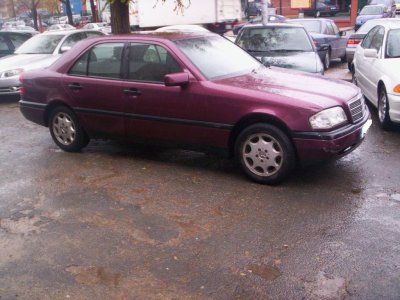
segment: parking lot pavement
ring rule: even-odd
[[[81,153],[64,153],[53,144],[47,129],[28,122],[21,116],[16,102],[1,102],[0,107],[0,246],[0,299],[50,299],[215,298],[328,299],[335,298],[394,299],[400,296],[400,151],[400,131],[384,132],[374,123],[363,145],[347,157],[335,162],[298,169],[288,181],[277,187],[263,186],[251,182],[241,175],[230,160],[194,152],[107,141],[94,141]]]
[[[350,71],[348,70],[347,63],[341,63],[340,60],[336,60],[331,62],[331,67],[326,71],[325,72],[325,76],[329,78],[335,79],[339,79],[347,81],[351,81],[352,79],[352,75]]]

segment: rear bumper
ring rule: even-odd
[[[30,121],[31,121],[40,125],[46,126],[45,121],[45,112],[46,104],[25,101],[23,100],[19,100],[20,110],[24,117]]]
[[[13,77],[9,78],[4,78],[0,79],[0,96],[5,95],[19,95],[19,90],[21,86],[21,84],[18,77]]]
[[[361,144],[364,139],[365,135],[372,123],[369,112],[364,117],[362,121],[356,124],[350,124],[342,128],[329,132],[296,132],[293,134],[295,147],[296,147],[298,156],[301,162],[309,162],[336,159],[348,154],[357,148]]]
[[[398,123],[400,123],[400,95],[388,94],[389,108],[390,106],[389,114],[391,121]]]

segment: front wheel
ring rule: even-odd
[[[70,109],[64,106],[59,106],[52,111],[50,117],[49,127],[50,133],[55,143],[63,150],[69,152],[76,152],[80,150],[86,146],[89,142],[89,138],[80,125],[76,116],[74,112]]]
[[[294,167],[296,162],[294,148],[289,138],[283,131],[276,127],[271,125],[261,123],[257,123],[248,127],[241,132],[236,141],[235,146],[235,156],[245,174],[254,181],[265,184],[277,184],[286,178]]]
[[[378,105],[378,113],[379,121],[381,128],[385,130],[389,130],[391,128],[392,124],[389,114],[389,104],[387,94],[385,87],[381,87],[379,94]]]

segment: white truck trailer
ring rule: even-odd
[[[177,9],[175,0],[167,0],[164,2],[161,0],[135,0],[130,2],[130,25],[140,29],[161,27],[171,25],[177,25],[198,24],[205,25],[212,30],[214,27],[222,31],[231,29],[232,23],[242,18],[241,0],[182,0],[185,7],[181,10]],[[109,20],[109,9],[102,14],[103,20]]]

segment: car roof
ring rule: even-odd
[[[251,24],[247,24],[242,28],[260,28],[275,27],[292,28],[297,27],[302,28],[304,27],[300,24],[288,23],[278,23],[280,22],[274,23],[270,22],[266,24],[265,25],[261,23]]]
[[[400,19],[394,18],[384,18],[382,19],[375,19],[367,21],[366,23],[376,23],[376,27],[378,25],[380,25],[388,29],[395,29],[400,28]]]
[[[366,5],[362,8],[364,9],[366,7],[378,7],[385,8],[385,5],[383,4],[372,4],[370,5]]]
[[[122,35],[110,35],[105,38],[111,39],[115,38],[122,39],[120,38],[129,39],[134,39],[151,40],[155,41],[156,40],[168,40],[172,41],[186,39],[202,37],[218,36],[220,35],[210,32],[196,31],[168,31],[162,32],[151,31],[147,32],[143,32],[137,33],[134,32],[130,34]],[[106,37],[101,37],[104,38]]]
[[[311,21],[328,22],[329,22],[333,21],[331,19],[323,18],[298,18],[296,19],[289,19],[288,22],[294,22]]]

